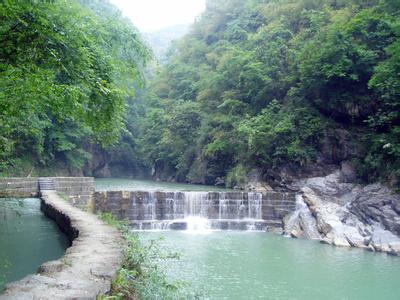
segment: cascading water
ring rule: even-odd
[[[154,200],[155,199],[154,194],[153,192],[149,192],[145,198],[144,199],[143,208],[144,206],[144,219],[147,220],[154,220],[156,217],[156,204]]]
[[[262,210],[261,212],[262,204],[262,194],[260,193],[256,193],[252,192],[254,193],[248,193],[248,198],[249,218],[252,219],[262,219]]]
[[[185,213],[185,217],[192,216],[198,216],[202,217],[207,218],[207,210],[210,205],[210,202],[208,198],[208,193],[206,192],[184,192]]]
[[[184,192],[184,206],[185,204],[184,218],[181,220],[182,224],[186,224],[186,228],[187,232],[207,233],[211,230],[211,225],[208,219],[208,210],[210,203],[207,192]]]
[[[286,223],[285,232],[287,236],[293,235],[293,231],[298,228],[304,232],[304,236],[309,239],[314,239],[318,240],[321,239],[321,236],[317,229],[317,226],[315,218],[312,215],[307,205],[304,201],[302,195],[296,195],[296,209],[288,219]]]
[[[230,230],[261,230],[265,229],[265,222],[262,218],[262,212],[263,194],[254,192],[142,192],[141,196],[137,199],[132,200],[134,216],[130,218],[134,228],[139,229],[144,229],[161,230],[172,229],[202,232],[224,229]]]

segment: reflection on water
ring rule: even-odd
[[[344,249],[321,244],[312,241],[291,239],[266,233],[244,232],[215,232],[205,235],[189,234],[184,232],[169,231],[165,232],[145,232],[139,233],[143,241],[160,237],[165,237],[161,244],[175,251],[181,252],[182,256],[179,261],[170,261],[163,266],[171,277],[189,281],[194,289],[203,292],[207,299],[396,299],[400,299],[400,258],[378,253],[372,253],[358,249]]]
[[[101,191],[109,190],[114,191],[122,190],[127,191],[131,190],[150,191],[229,191],[229,189],[222,188],[214,186],[201,185],[193,184],[171,183],[167,182],[160,182],[149,180],[123,179],[113,178],[107,178],[103,179],[95,179],[96,190]]]
[[[69,243],[65,235],[61,233],[56,224],[51,220],[44,216],[40,209],[40,199],[0,199],[0,290],[4,287],[4,283],[21,279],[29,274],[35,273],[39,265],[47,261],[57,259],[63,255]]]

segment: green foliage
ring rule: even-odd
[[[309,41],[305,45],[300,56],[300,72],[302,88],[306,91],[306,95],[323,113],[328,114],[341,121],[361,121],[371,114],[376,97],[374,91],[368,88],[368,83],[373,75],[374,68],[384,56],[384,48],[394,40],[395,32],[391,25],[392,17],[376,8],[366,8],[354,14],[347,9],[342,9],[324,29],[319,32]]]
[[[381,180],[388,180],[392,185],[397,186],[399,185],[400,171],[400,147],[399,142],[400,130],[400,126],[395,126],[387,133],[371,133],[364,136],[362,143],[366,145],[363,157],[355,159],[356,166],[360,175],[365,181],[370,182]]]
[[[139,79],[140,70],[148,55],[135,28],[129,23],[123,20],[118,12],[107,1],[57,1],[10,1],[0,4],[0,114],[0,172],[13,168],[16,160],[27,154],[40,165],[47,166],[56,161],[63,161],[72,169],[81,169],[90,157],[85,148],[87,143],[98,143],[104,146],[117,142],[123,123],[127,97],[133,93],[132,85]]]
[[[188,34],[171,47],[165,65],[151,72],[151,83],[145,87],[140,86],[141,68],[149,55],[135,29],[105,0],[57,1],[11,1],[0,6],[0,173],[5,174],[12,168],[26,169],[25,161],[34,159],[42,168],[61,161],[71,168],[80,170],[99,160],[99,151],[104,157],[100,165],[108,163],[111,170],[126,175],[151,175],[158,179],[204,183],[239,182],[244,169],[249,170],[254,167],[264,170],[286,166],[299,169],[318,163],[338,163],[343,159],[353,158],[357,163],[360,174],[366,181],[383,180],[398,183],[399,173],[400,75],[400,8],[398,1],[388,0],[301,0],[297,1],[219,0],[208,1],[206,11],[195,23]],[[346,129],[352,137],[348,142],[357,150],[348,157],[336,155],[336,148],[330,152],[332,133]]]
[[[227,175],[226,180],[226,184],[227,186],[232,188],[236,186],[242,187],[243,186],[247,183],[246,178],[248,171],[243,165],[239,164],[235,166],[235,167],[231,169]]]
[[[101,297],[101,299],[197,299],[198,297],[186,291],[187,285],[185,282],[177,281],[171,281],[160,267],[160,262],[175,259],[179,259],[179,255],[162,248],[158,240],[152,240],[145,244],[140,241],[138,234],[131,231],[128,225],[127,221],[120,221],[116,219],[109,213],[105,213],[99,216],[104,221],[120,230],[126,243],[124,247],[124,260],[115,280],[113,282],[110,295]]]
[[[356,154],[364,169],[359,172],[367,180],[398,178],[399,114],[399,7],[395,1],[335,1],[305,0],[295,1],[217,0],[207,2],[207,9],[185,37],[179,41],[171,51],[167,63],[153,81],[150,91],[153,99],[145,104],[143,123],[148,124],[137,135],[145,152],[151,153],[146,160],[154,169],[154,177],[211,184],[226,179],[231,186],[242,177],[243,169],[260,168],[265,170],[287,166],[302,168],[333,155],[327,152],[326,144],[332,136],[329,131],[348,129],[356,138],[351,142],[363,150]],[[185,111],[189,106],[198,117],[192,125],[183,114],[174,114],[180,107]],[[182,131],[171,124],[181,122],[190,129]],[[330,160],[336,163],[339,158],[335,157]]]
[[[285,109],[274,99],[259,115],[244,121],[239,126],[239,132],[248,140],[248,144],[250,155],[262,166],[266,166],[273,167],[280,166],[289,161],[304,166],[315,159],[315,147],[318,146],[321,135],[320,128],[324,127],[318,116],[313,115],[310,110],[298,108]]]
[[[141,142],[146,151],[142,154],[149,161],[155,164],[158,170],[162,170],[168,173],[175,173],[179,179],[181,173],[187,173],[187,160],[191,159],[191,152],[195,151],[196,131],[201,124],[201,118],[198,105],[192,102],[186,102],[182,101],[177,101],[178,105],[169,101],[163,101],[157,104],[157,106],[148,108],[146,114],[146,118],[142,121],[143,134]]]

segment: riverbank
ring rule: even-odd
[[[293,237],[299,237],[320,240],[321,242],[341,247],[356,247],[378,252],[385,252],[389,254],[400,256],[400,195],[379,183],[367,185],[357,184],[354,172],[349,165],[343,165],[341,169],[325,177],[316,177],[298,180],[288,185],[289,189],[298,193],[298,202],[297,209],[292,215],[285,219],[285,233]]]
[[[110,290],[112,281],[118,269],[122,262],[123,256],[122,246],[124,242],[118,230],[106,224],[93,215],[72,206],[53,191],[44,191],[42,195],[42,210],[48,217],[52,218],[65,233],[72,242],[72,246],[68,248],[64,256],[58,260],[47,262],[40,266],[37,274],[30,275],[19,281],[9,284],[6,288],[0,299],[42,299],[75,298],[95,299],[100,294],[105,294]]]

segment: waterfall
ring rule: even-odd
[[[132,206],[130,218],[131,223],[135,229],[148,229],[159,230],[174,229],[192,231],[201,231],[226,229],[229,230],[264,230],[266,226],[265,222],[262,218],[262,212],[263,194],[254,192],[136,192],[132,198]]]
[[[185,230],[190,231],[225,230],[254,230],[263,231],[269,229],[277,230],[282,229],[284,219],[297,208],[297,212],[292,219],[297,220],[302,217],[302,227],[315,228],[312,217],[304,201],[296,200],[295,193],[264,192],[266,193],[235,191],[213,192],[151,191],[100,191],[93,194],[93,209],[95,213],[105,212],[111,213],[119,218],[128,220],[133,229],[144,230]]]
[[[211,230],[211,225],[210,221],[206,218],[197,216],[189,216],[184,219],[187,225],[185,230],[189,233],[200,233],[204,234],[205,233],[209,233]]]
[[[209,205],[208,193],[206,192],[184,192],[185,213],[184,217],[197,216],[207,218],[207,210],[210,204]]]
[[[208,220],[208,207],[210,206],[210,202],[208,198],[208,192],[185,192],[184,194],[185,212],[183,222],[187,223],[186,224],[186,228],[187,232],[206,233],[210,231],[211,227],[210,223]]]
[[[262,194],[260,193],[256,193],[252,192],[254,193],[248,193],[248,199],[249,219],[262,219],[262,213],[261,209],[262,205]]]
[[[156,218],[156,204],[154,200],[155,199],[154,194],[153,192],[148,192],[144,198],[143,208],[144,214],[144,220],[155,220]]]
[[[227,209],[228,205],[227,204],[226,193],[222,193],[220,194],[219,203],[219,219],[223,219],[226,214],[227,216]]]
[[[285,230],[286,235],[293,235],[294,230],[298,230],[298,229],[302,230],[305,237],[309,239],[321,239],[321,235],[318,231],[316,221],[312,215],[307,205],[304,201],[302,195],[296,195],[296,209],[289,218],[286,223]],[[297,233],[300,234],[300,232]]]

